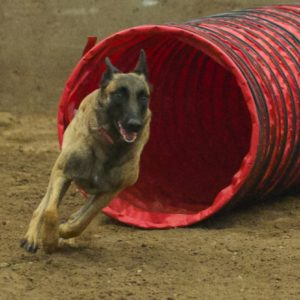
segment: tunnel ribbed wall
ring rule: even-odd
[[[133,68],[141,48],[146,50],[149,65],[150,79],[154,89],[151,99],[152,120],[150,141],[145,148],[141,162],[141,173],[136,185],[124,191],[104,209],[105,213],[123,222],[145,228],[164,228],[189,225],[209,217],[223,208],[245,201],[283,193],[300,184],[300,148],[299,135],[300,119],[299,64],[300,6],[285,5],[261,8],[223,14],[191,21],[183,24],[149,25],[131,28],[115,34],[93,46],[96,40],[91,39],[85,54],[72,73],[66,85],[59,108],[58,117],[59,140],[62,144],[64,130],[72,119],[75,111],[84,97],[98,87],[104,68],[104,58],[108,55],[117,67],[126,73]]]

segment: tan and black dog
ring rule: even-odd
[[[148,73],[145,52],[141,50],[140,56],[134,71],[124,74],[111,64],[110,59],[106,58],[106,68],[101,83],[101,89],[96,90],[87,96],[82,102],[76,115],[65,131],[62,150],[52,170],[48,187],[45,195],[38,207],[34,212],[24,239],[21,240],[21,246],[29,252],[34,252],[38,249],[40,235],[44,250],[49,253],[54,252],[58,245],[59,238],[65,239],[77,236],[84,230],[95,216],[123,189],[135,183],[139,174],[139,165],[141,153],[149,137],[151,114],[149,107],[150,90],[148,82]],[[72,181],[89,195],[84,205],[64,223],[60,225],[58,207]]]

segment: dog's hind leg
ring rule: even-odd
[[[86,202],[78,211],[71,215],[66,223],[60,224],[59,229],[59,233],[60,237],[65,238],[65,239],[77,236],[81,234],[83,230],[87,227],[92,220],[101,210],[104,207],[112,200],[116,193],[109,194],[105,194],[102,196],[98,196],[90,195]]]
[[[50,186],[50,195],[43,213],[42,236],[42,245],[44,250],[48,253],[52,253],[56,249],[58,245],[59,235],[58,231],[59,225],[58,210],[58,206],[61,201],[71,182],[70,180],[66,178],[62,171],[55,169],[51,175]]]

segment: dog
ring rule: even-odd
[[[26,251],[34,253],[39,247],[39,239],[46,254],[57,250],[59,238],[67,239],[80,235],[96,215],[123,189],[134,184],[138,180],[140,157],[143,149],[149,138],[151,115],[149,107],[150,93],[150,85],[148,79],[148,70],[145,51],[141,50],[138,61],[134,70],[128,73],[123,73],[114,66],[107,56],[105,60],[106,68],[102,77],[100,87],[84,98],[76,114],[65,131],[62,149],[53,167],[46,193],[39,205],[33,213],[27,233],[21,241],[21,245]],[[60,223],[58,209],[59,205],[72,182],[87,193],[87,200],[79,210],[71,215],[65,223]]]

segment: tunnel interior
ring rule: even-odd
[[[211,57],[207,55],[184,39],[174,34],[167,34],[144,33],[123,38],[120,42],[121,46],[110,53],[111,60],[120,69],[125,72],[131,71],[136,62],[140,49],[146,50],[150,77],[149,80],[153,88],[150,107],[152,112],[152,118],[150,139],[144,150],[141,161],[141,167],[139,180],[134,186],[127,189],[118,196],[136,207],[152,212],[193,214],[210,206],[219,192],[231,183],[232,177],[239,169],[242,161],[249,149],[251,137],[251,121],[248,109],[239,86],[233,74]],[[109,42],[119,44],[118,36]]]

